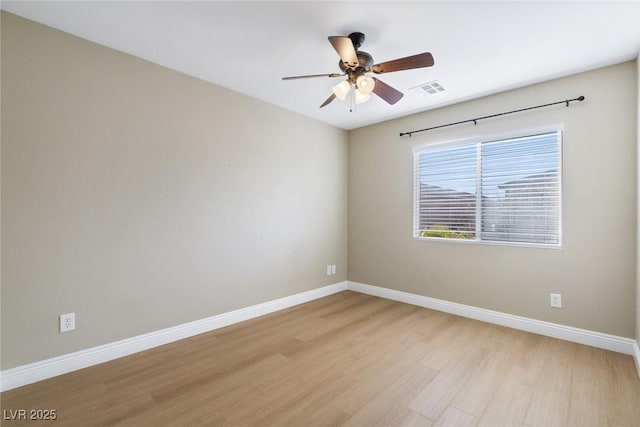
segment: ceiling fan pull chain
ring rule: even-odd
[[[353,113],[353,111],[355,103],[355,89],[352,94],[352,96],[350,96],[350,113]]]

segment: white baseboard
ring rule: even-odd
[[[640,373],[640,353],[637,342],[632,339],[586,330],[568,326],[532,319],[437,299],[385,288],[349,281],[348,289],[354,291],[436,310],[529,332],[604,349],[634,356]]]
[[[0,372],[0,391],[4,391],[108,361],[199,334],[207,332],[257,317],[317,299],[348,289],[346,281],[320,288],[240,309],[203,319],[95,347],[10,369]]]
[[[327,296],[347,289],[358,292],[453,314],[538,334],[596,347],[634,356],[640,377],[640,349],[636,340],[508,314],[399,291],[350,281],[346,281],[229,312],[146,334],[6,370],[0,372],[0,391],[5,391],[73,371],[105,362],[247,320]]]

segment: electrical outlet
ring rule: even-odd
[[[556,308],[562,308],[562,299],[561,294],[555,293],[550,293],[550,306]]]
[[[326,276],[336,275],[336,265],[334,264],[330,264],[326,265]]]
[[[59,322],[60,332],[62,333],[75,330],[75,313],[69,313],[65,314],[61,314],[59,317]]]

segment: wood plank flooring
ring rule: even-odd
[[[109,426],[368,426],[386,425],[399,426],[640,426],[640,382],[631,356],[566,342],[357,293],[346,291],[312,302],[130,356],[2,393],[0,400],[4,425]],[[56,421],[8,420],[20,409],[56,409]]]

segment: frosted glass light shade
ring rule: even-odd
[[[348,80],[344,80],[336,85],[332,88],[333,92],[339,100],[344,100],[349,92],[351,85]]]
[[[373,90],[375,85],[375,81],[372,77],[367,77],[363,75],[364,76],[359,76],[356,80],[356,85],[362,94],[370,94]]]
[[[361,104],[368,101],[371,97],[368,93],[363,93],[358,89],[356,87],[355,92],[355,103],[357,104]]]

